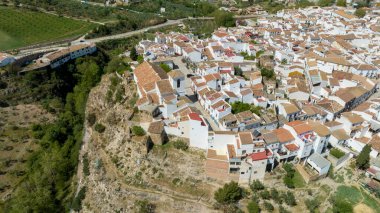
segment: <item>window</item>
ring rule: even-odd
[[[254,174],[257,174],[257,171],[254,171]]]
[[[242,154],[246,154],[246,150],[244,150],[243,149]]]
[[[177,88],[181,87],[180,86],[180,81],[182,80],[178,79],[177,80]]]
[[[245,172],[241,172],[241,174],[245,174]]]

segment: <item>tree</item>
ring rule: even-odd
[[[144,136],[146,134],[144,129],[142,127],[138,126],[133,126],[132,129],[132,133],[137,136]]]
[[[261,181],[259,180],[254,180],[250,186],[250,187],[253,192],[260,191],[264,189],[265,189],[265,187]]]
[[[222,11],[218,10],[220,11],[216,11],[214,15],[215,21],[218,26],[231,27],[235,26],[235,21],[233,15],[233,13]]]
[[[248,212],[251,213],[258,213],[260,212],[260,208],[257,202],[253,201],[250,201],[247,206]]]
[[[366,15],[366,10],[362,8],[358,8],[355,12],[356,13],[354,13],[357,17],[362,18]]]
[[[138,63],[140,64],[144,62],[144,57],[142,55],[138,55],[137,60]]]
[[[169,65],[168,65],[164,63],[160,63],[160,65],[159,66],[167,73],[171,71],[172,70]]]
[[[77,211],[81,210],[82,206],[82,201],[85,197],[86,189],[86,187],[82,187],[78,193],[79,194],[75,197],[71,207],[73,210]]]
[[[259,71],[261,71],[261,74],[262,76],[268,78],[266,79],[271,79],[275,77],[275,74],[273,69],[269,69],[263,68]]]
[[[337,4],[336,2],[337,6],[346,7],[346,0],[337,0]]]
[[[231,181],[230,183],[226,183],[222,188],[220,188],[215,192],[214,197],[217,202],[221,204],[228,204],[235,203],[240,200],[243,196],[243,189],[240,187],[239,186],[237,182]]]
[[[318,2],[318,6],[323,7],[331,6],[335,1],[333,0],[319,0]]]
[[[87,117],[87,121],[89,125],[89,126],[93,126],[95,124],[96,120],[96,115],[93,113],[89,113]]]
[[[264,205],[265,209],[271,212],[275,209],[274,208],[272,204],[266,201],[265,200]]]
[[[148,201],[149,200],[146,199],[142,200],[137,200],[135,203],[135,208],[137,213],[154,213],[156,208],[156,206]]]
[[[358,156],[356,160],[356,166],[360,169],[364,170],[369,168],[370,164],[370,159],[371,145],[366,144]]]
[[[305,204],[307,208],[311,213],[318,212],[317,210],[320,204],[322,204],[317,200],[319,199],[315,198],[313,199],[309,199],[305,200]]]
[[[292,165],[288,163],[285,163],[283,167],[287,174],[284,176],[283,181],[285,185],[289,188],[294,188],[294,186],[295,188],[293,179],[295,172],[295,170],[294,170]]]
[[[289,191],[287,191],[285,195],[284,193],[283,199],[284,198],[285,203],[290,206],[294,206],[296,205],[296,201],[293,193]]]
[[[238,76],[243,76],[243,72],[241,68],[237,66],[235,66],[234,69],[234,74]]]
[[[278,189],[272,188],[271,191],[271,195],[272,201],[273,199],[276,203],[280,203],[281,205],[282,201],[282,200],[278,191],[276,190]]]
[[[250,104],[241,102],[237,101],[239,102],[236,102],[232,103],[232,113],[235,114],[245,111],[251,110],[250,109]]]
[[[260,192],[260,197],[266,200],[270,199],[271,197],[271,195],[268,190],[263,190],[265,191]]]

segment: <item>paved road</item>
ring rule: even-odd
[[[107,36],[91,39],[85,40],[87,41],[97,43],[102,42],[108,40],[112,40],[126,38],[141,34],[147,31],[173,25],[177,25],[181,23],[185,20],[211,20],[215,18],[211,17],[198,17],[194,18],[192,17],[188,17],[190,18],[186,18],[175,20],[169,20],[164,23],[153,26],[147,27],[139,30],[113,35]],[[21,50],[15,57],[18,58],[36,53],[52,50],[56,50],[62,47],[70,45],[69,44],[69,42],[63,42],[57,44],[41,46],[42,47],[33,47],[26,49]],[[272,16],[270,15],[245,15],[243,16],[235,16],[235,18],[246,18],[265,17]],[[73,42],[77,42],[80,40],[84,40],[84,36],[79,39]]]
[[[106,36],[92,39],[88,39],[85,41],[97,43],[108,40],[111,40],[125,38],[140,34],[150,30],[164,27],[168,26],[175,25],[182,23],[182,19],[178,20],[168,20],[167,22],[157,25],[144,28],[139,30],[133,31],[128,32],[115,35]]]

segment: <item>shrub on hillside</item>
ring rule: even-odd
[[[87,117],[87,121],[89,125],[89,126],[93,126],[95,124],[96,120],[96,115],[94,113],[90,113]]]
[[[220,188],[215,192],[214,197],[217,202],[221,204],[229,204],[238,202],[243,196],[243,190],[236,182],[232,181],[233,182],[227,183],[221,188]]]
[[[177,140],[173,142],[173,144],[174,148],[185,151],[188,150],[189,147],[187,143],[181,140]]]
[[[132,133],[137,136],[144,136],[146,133],[144,129],[140,126],[133,126],[132,129]]]
[[[106,127],[103,125],[99,123],[98,122],[95,126],[95,131],[100,132],[98,133],[103,133],[105,131]]]

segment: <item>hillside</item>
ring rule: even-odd
[[[132,117],[136,91],[135,85],[130,81],[118,79],[115,74],[111,74],[103,77],[101,84],[91,91],[86,111],[87,115],[92,114],[96,115],[96,122],[105,126],[104,132],[100,133],[95,130],[95,125],[91,127],[87,124],[85,140],[81,155],[84,156],[82,168],[78,173],[81,185],[77,188],[86,187],[86,197],[83,201],[83,211],[95,211],[108,212],[116,210],[126,211],[136,209],[145,199],[149,200],[149,204],[154,205],[158,212],[212,212],[213,196],[213,191],[221,185],[217,182],[210,184],[204,173],[203,165],[205,158],[203,151],[190,149],[185,151],[176,149],[172,146],[174,138],[167,144],[163,146],[155,146],[147,155],[145,141],[145,136],[134,136],[129,132],[129,128],[134,125],[138,125],[138,120],[145,129],[151,120],[150,116],[140,113],[135,113]],[[118,102],[114,100],[118,89],[125,90],[125,96]]]
[[[83,134],[84,112],[88,94],[91,89],[100,80],[104,68],[108,61],[108,57],[99,51],[91,56],[83,57],[58,68],[38,71],[32,71],[23,76],[11,71],[4,71],[1,81],[0,98],[1,106],[0,110],[1,122],[0,128],[1,168],[0,178],[1,182],[1,189],[0,212],[17,212],[21,209],[27,212],[66,212],[75,206],[73,199],[75,195],[75,182],[73,177],[78,164],[78,156],[82,141]]]

